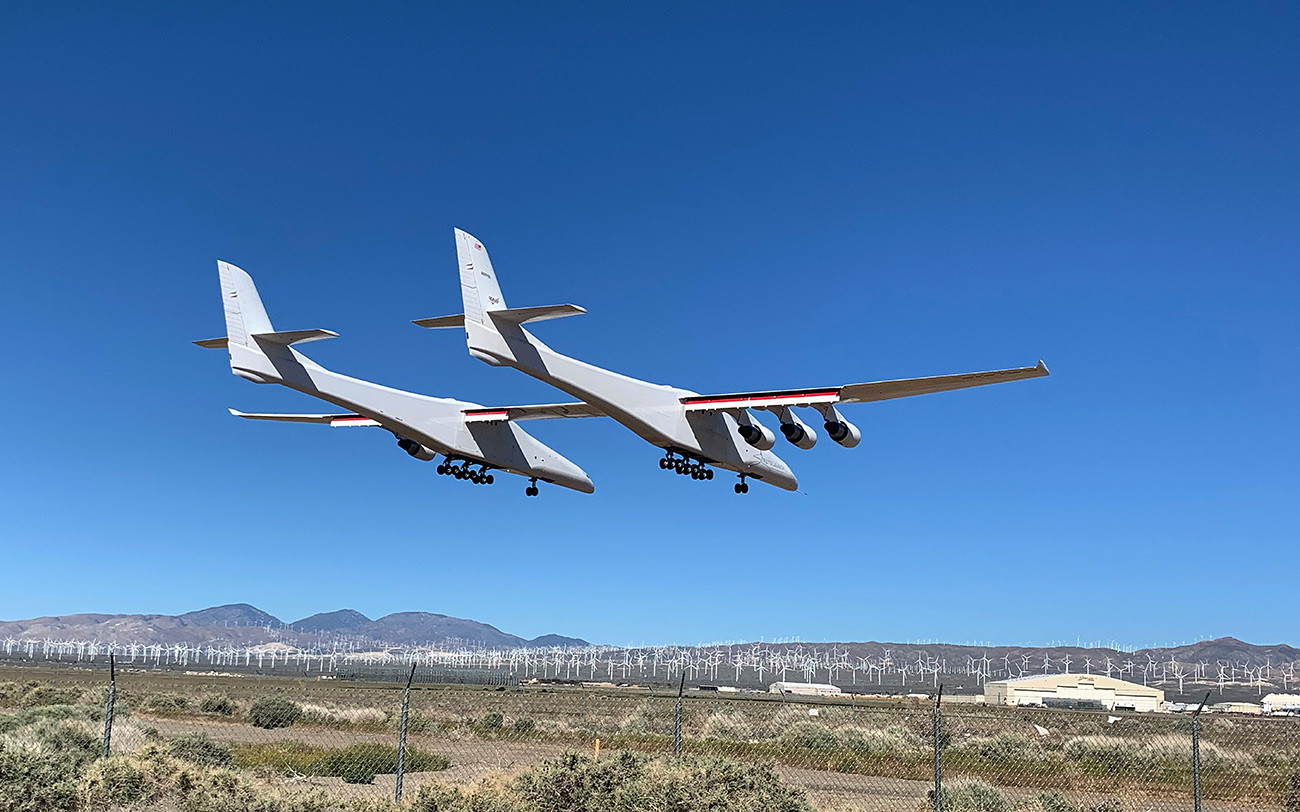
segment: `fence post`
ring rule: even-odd
[[[943,684],[939,684],[935,699],[932,722],[933,750],[933,772],[934,776],[933,807],[936,812],[942,812],[943,807],[942,792],[941,728],[941,711],[940,706],[943,688]]]
[[[397,758],[395,793],[395,801],[400,804],[402,799],[405,756],[410,693],[417,664],[413,661],[404,692],[401,707],[399,730],[399,740]]]
[[[115,661],[114,656],[110,651],[110,684],[107,698],[102,748],[102,758],[108,758],[110,754],[112,727],[113,723],[116,688],[115,679]]]
[[[1201,792],[1200,773],[1201,769],[1200,748],[1200,715],[1211,694],[1207,691],[1206,696],[1194,712],[1192,718],[1192,755],[1194,812],[1201,812],[1202,808],[1201,801]]]
[[[682,730],[683,708],[683,700],[685,673],[683,668],[679,685],[679,690],[676,703],[674,733],[674,757],[680,757],[682,749]]]

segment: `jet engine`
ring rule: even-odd
[[[774,433],[765,426],[758,423],[743,423],[738,426],[738,433],[748,444],[760,450],[768,450],[774,447],[776,441]]]
[[[780,428],[782,433],[788,441],[803,450],[811,449],[817,442],[817,435],[813,429],[787,410]]]
[[[831,440],[847,448],[852,448],[858,445],[861,439],[860,430],[853,424],[841,419],[827,421],[824,426]]]
[[[399,447],[412,457],[419,460],[426,461],[431,461],[437,456],[436,452],[418,443],[406,438],[399,438],[397,443]]]

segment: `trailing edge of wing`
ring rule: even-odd
[[[815,404],[871,402],[961,389],[1046,376],[1050,374],[1044,363],[1040,361],[1036,366],[982,372],[854,384],[836,387],[727,394],[723,395],[695,396],[681,399],[688,411],[720,411],[750,408],[757,409],[780,406],[807,406]]]
[[[199,347],[212,349],[223,348],[227,348],[229,340],[227,336],[221,336],[223,337],[201,340],[191,342]]]
[[[265,413],[243,413],[232,408],[228,411],[234,416],[249,419],[282,422],[288,422],[326,424],[336,427],[357,426],[380,426],[378,422],[358,414],[287,414]]]
[[[266,342],[288,346],[293,344],[339,337],[336,332],[319,329],[306,330],[258,333],[253,334],[254,338]]]
[[[605,416],[604,412],[597,407],[581,402],[571,403],[547,404],[504,407],[487,407],[467,409],[463,411],[466,423],[485,422],[498,422],[543,419],[594,417]]]

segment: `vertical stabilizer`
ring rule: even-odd
[[[250,335],[274,332],[252,278],[243,270],[227,262],[218,261],[218,265],[227,331],[228,341],[245,346],[253,346]]]
[[[457,228],[455,232],[465,319],[481,324],[485,322],[485,312],[506,309],[506,304],[486,250],[477,238]]]

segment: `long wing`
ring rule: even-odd
[[[229,408],[230,413],[235,416],[247,419],[271,421],[326,424],[335,427],[366,426],[380,426],[377,422],[364,416],[352,413],[340,414],[287,414],[265,413],[245,413]]]
[[[804,406],[818,404],[845,404],[878,401],[961,389],[1046,376],[1050,374],[1041,359],[1036,366],[980,372],[854,384],[832,387],[687,397],[682,399],[688,411],[721,411],[749,408],[762,408],[782,406]]]
[[[530,405],[503,407],[487,407],[467,409],[463,411],[466,423],[481,422],[499,422],[524,420],[593,417],[605,416],[604,412],[597,407],[586,403],[585,402]]]

